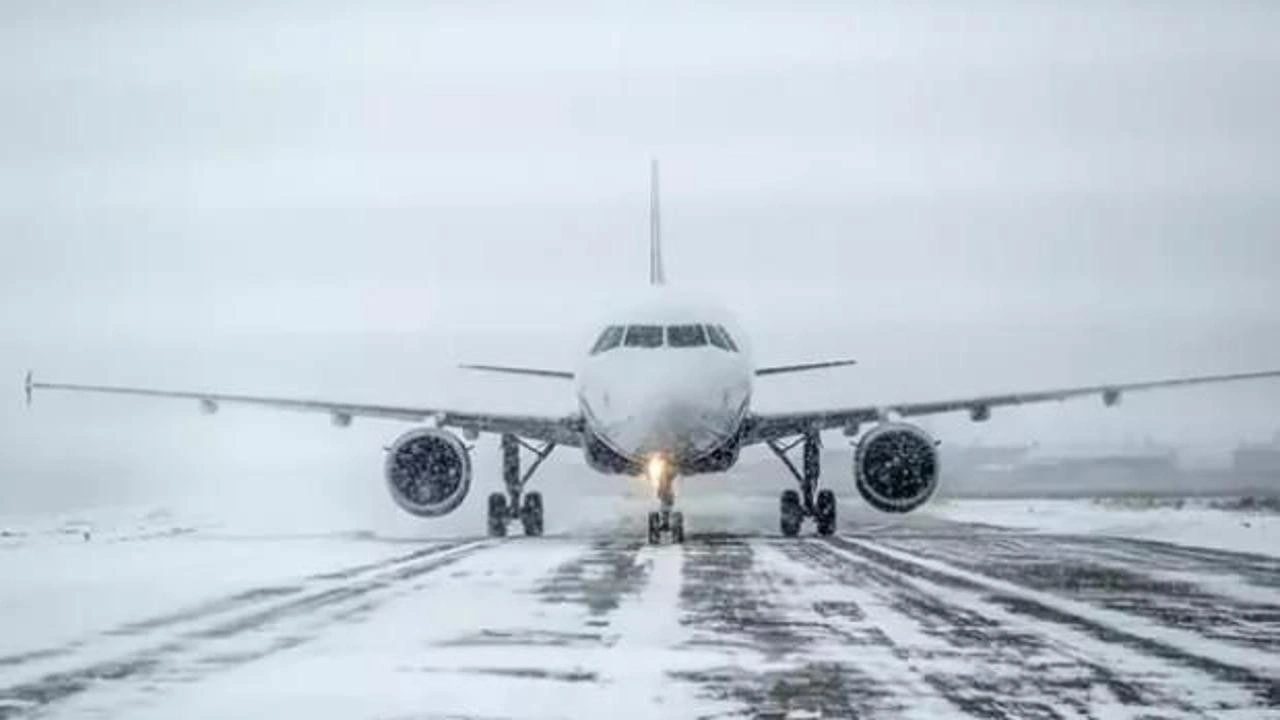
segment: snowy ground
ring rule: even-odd
[[[776,536],[775,500],[694,493],[686,507],[694,534],[684,547],[648,547],[639,538],[642,496],[588,498],[568,513],[551,503],[551,535],[544,538],[416,537],[383,533],[272,532],[147,509],[4,520],[0,543],[0,718],[534,718],[667,717],[1280,718],[1280,558],[1215,549],[1242,515],[1209,511],[1120,511],[1076,503],[949,502],[902,519],[867,513],[846,500],[839,538],[786,540]],[[1048,532],[996,529],[996,524],[1038,528]]]
[[[1048,532],[1099,535],[1145,539],[1246,553],[1260,553],[1280,557],[1280,514],[1268,512],[1231,511],[1213,508],[1209,500],[1193,499],[1178,508],[1167,502],[1154,504],[1150,507],[1131,507],[1115,501],[1061,500],[954,500],[937,503],[929,507],[929,513],[937,517],[967,523],[983,523]]]

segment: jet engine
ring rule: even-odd
[[[438,428],[420,428],[404,434],[397,439],[387,452],[384,471],[390,493],[397,504],[406,511],[419,517],[432,517],[444,515],[456,509],[467,496],[470,486],[472,470],[468,449],[456,435]]]
[[[883,512],[904,513],[914,510],[926,502],[936,489],[939,475],[939,461],[935,440],[919,427],[904,423],[891,422],[877,425],[866,433],[857,445],[854,460],[854,470],[858,492],[870,505]]]

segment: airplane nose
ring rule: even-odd
[[[642,452],[671,452],[679,456],[698,453],[709,450],[724,441],[732,430],[729,426],[733,418],[717,403],[704,403],[687,396],[649,397],[638,417],[644,426]]]

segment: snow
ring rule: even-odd
[[[923,512],[941,519],[1032,530],[1043,532],[1114,536],[1166,542],[1182,545],[1280,557],[1280,514],[1219,510],[1197,501],[1189,501],[1180,508],[1166,507],[1135,508],[1083,500],[948,500],[932,504]]]
[[[953,717],[957,703],[1029,703],[1043,709],[1070,698],[1098,717],[1136,717],[1177,707],[1221,708],[1220,717],[1262,717],[1252,689],[1184,661],[1198,656],[1272,679],[1273,623],[1258,619],[1257,647],[1203,624],[1173,625],[1058,589],[1051,592],[982,574],[981,556],[962,568],[964,557],[1013,544],[1033,563],[1053,563],[1069,542],[1135,574],[1173,576],[1230,600],[1217,609],[1243,622],[1248,603],[1277,604],[1263,570],[1214,574],[1212,562],[1155,563],[1187,554],[1180,550],[1088,542],[1090,533],[1200,541],[1203,532],[1222,542],[1223,524],[1272,519],[1194,506],[1176,510],[1116,509],[1083,501],[947,501],[903,519],[868,513],[849,504],[844,539],[786,541],[774,535],[776,505],[770,498],[714,498],[707,487],[690,493],[689,522],[699,533],[727,527],[747,533],[697,536],[685,548],[642,544],[642,497],[587,498],[556,516],[555,535],[537,539],[411,538],[345,531],[321,533],[303,523],[225,522],[171,510],[128,508],[4,520],[11,532],[0,548],[0,715],[28,712],[51,718],[377,717],[381,718],[748,717],[765,705],[789,717],[841,716],[840,702],[860,716]],[[1134,705],[1115,695],[1100,667],[1159,708]],[[1038,616],[998,600],[1009,597],[1053,612]],[[958,521],[1045,531],[987,531]],[[1169,657],[1147,651],[1140,640],[1172,649]],[[920,570],[911,573],[871,555],[890,558]],[[960,556],[932,555],[949,546]],[[74,529],[92,527],[88,541]]]
[[[8,536],[0,539],[0,577],[5,578],[0,604],[3,630],[0,634],[0,659],[74,642],[84,636],[112,631],[122,625],[254,588],[292,584],[309,574],[383,560],[414,550],[404,544],[350,536],[334,535],[297,536],[283,543],[278,536],[220,535],[218,528],[198,521],[185,521],[164,510],[141,508],[109,508],[86,512],[4,518]],[[86,528],[92,530],[87,541],[80,532]]]

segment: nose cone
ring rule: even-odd
[[[724,442],[732,431],[731,423],[733,419],[723,408],[683,396],[657,397],[646,403],[634,419],[637,453],[644,455],[655,453],[669,453],[678,458],[694,457],[711,450]]]
[[[614,415],[614,420],[601,429],[608,439],[620,450],[633,457],[641,458],[658,453],[681,460],[696,458],[724,444],[733,434],[739,421],[741,401],[727,390],[716,385],[696,385],[682,382],[660,387],[636,388],[629,398],[611,398],[611,407],[624,411]]]

